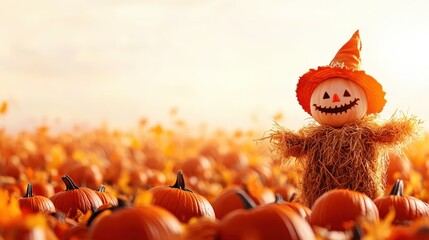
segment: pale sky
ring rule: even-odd
[[[329,64],[339,48],[359,29],[363,45],[362,53],[363,69],[378,80],[385,88],[387,103],[381,115],[389,117],[396,109],[408,112],[425,121],[424,127],[428,129],[429,123],[429,62],[426,58],[429,54],[429,1],[315,1],[300,1],[278,0],[264,1],[242,0],[145,1],[129,0],[65,1],[43,0],[38,1],[0,0],[0,101],[9,101],[9,112],[4,116],[0,116],[0,127],[13,131],[30,128],[42,124],[65,128],[76,123],[97,126],[103,121],[116,128],[128,128],[136,125],[140,118],[145,117],[152,123],[163,123],[169,120],[169,109],[178,107],[178,117],[195,126],[203,123],[214,128],[248,128],[271,129],[274,114],[282,112],[284,116],[281,125],[297,130],[312,119],[302,110],[296,99],[295,89],[298,78],[310,68]]]

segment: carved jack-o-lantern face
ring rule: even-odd
[[[310,102],[311,114],[317,122],[323,125],[329,125],[335,127],[340,127],[348,123],[351,123],[363,118],[367,112],[367,100],[365,92],[362,87],[352,81],[341,78],[332,78],[323,81],[317,86],[312,94]]]

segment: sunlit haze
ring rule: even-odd
[[[311,120],[296,101],[295,88],[299,77],[309,69],[328,64],[340,47],[359,29],[363,45],[362,53],[363,69],[378,80],[385,87],[387,103],[381,115],[388,118],[397,110],[412,114],[425,121],[424,126],[428,130],[429,110],[428,96],[429,90],[429,62],[426,58],[429,54],[429,1],[265,1],[241,0],[137,1],[133,0],[73,1],[55,1],[51,0],[31,1],[16,0],[12,1],[0,0],[0,102],[7,101],[9,105],[7,114],[0,116],[0,127],[12,131],[26,130],[45,123],[59,129],[74,125],[97,126],[104,123],[116,128],[131,128],[143,117],[153,124],[168,122],[171,108],[177,108],[177,116],[191,126],[207,125],[214,128],[241,129],[254,128],[270,130],[275,115],[282,113],[281,124],[296,130]]]

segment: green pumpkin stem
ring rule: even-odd
[[[391,196],[403,196],[403,187],[404,189],[403,181],[401,179],[397,179],[390,193]]]
[[[31,184],[27,184],[26,194],[23,196],[24,198],[33,197],[33,188]]]
[[[100,185],[97,190],[99,192],[106,192],[105,186],[104,185]]]
[[[79,189],[79,188],[74,182],[68,175],[65,175],[61,178],[62,180],[66,186],[66,191],[72,190]]]
[[[183,170],[179,170],[177,174],[176,182],[174,183],[175,184],[169,187],[174,188],[180,189],[186,191],[192,192],[192,191],[186,188],[185,183],[184,177],[182,171]]]
[[[245,192],[241,190],[237,190],[236,193],[240,198],[242,201],[245,210],[246,209],[252,209],[256,207],[257,207],[257,205],[249,195]]]

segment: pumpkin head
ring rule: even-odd
[[[280,239],[315,239],[314,233],[306,220],[289,208],[281,207],[277,204],[269,204],[261,206],[257,206],[250,197],[243,191],[238,191],[237,193],[242,200],[245,207],[245,209],[236,210],[228,214],[220,221],[219,234],[217,239],[244,239],[269,239],[273,240]]]
[[[392,189],[389,196],[387,196],[375,199],[374,202],[377,207],[379,211],[380,218],[385,218],[391,209],[392,207],[395,212],[395,218],[392,224],[406,224],[420,218],[425,217],[429,217],[429,205],[417,198],[410,196],[403,196],[403,181],[398,179]]]
[[[341,78],[331,78],[321,82],[314,90],[311,96],[310,102],[311,110],[311,114],[318,123],[335,127],[340,127],[348,123],[352,123],[363,118],[367,113],[367,107],[368,105],[365,90],[355,82]]]
[[[152,194],[152,204],[162,207],[166,209],[175,215],[181,222],[186,223],[193,217],[206,217],[215,218],[215,214],[212,206],[206,198],[186,188],[185,183],[184,177],[181,171],[179,170],[175,184],[172,186],[161,186],[152,188],[147,191]]]
[[[66,186],[66,190],[57,193],[50,198],[54,204],[57,210],[65,213],[67,217],[74,218],[78,217],[78,211],[85,213],[93,209],[93,208],[97,208],[103,204],[101,200],[95,192],[94,190],[84,187],[78,187],[69,176],[65,175],[62,179]]]
[[[98,217],[99,219],[91,224],[89,235],[89,239],[141,239],[180,239],[182,227],[177,218],[165,209],[155,206],[141,206],[135,207],[124,206],[120,207],[112,207],[112,211],[107,209],[103,211],[109,211],[111,212]]]
[[[305,111],[313,116],[312,110],[314,103],[310,104],[313,91],[325,81],[334,78],[339,79],[337,78],[347,79],[356,83],[364,90],[367,101],[365,101],[366,107],[365,114],[371,114],[381,112],[386,102],[384,97],[385,93],[380,83],[374,78],[361,69],[361,60],[360,53],[362,46],[359,31],[356,31],[350,39],[340,49],[331,61],[329,65],[325,66],[320,66],[316,69],[311,69],[306,73],[300,77],[297,86],[296,93],[298,101]],[[343,102],[347,105],[340,106],[339,104],[331,107],[339,107],[345,110],[350,102]],[[336,92],[337,96],[335,100],[342,97],[344,90],[343,88],[341,92]],[[325,92],[319,92],[320,93],[322,98]],[[326,110],[330,109],[328,105]],[[332,94],[330,97],[334,99]],[[349,94],[353,97],[352,93]],[[316,103],[320,103],[318,100]],[[334,110],[339,110],[338,108]]]
[[[23,210],[28,210],[35,213],[40,212],[47,213],[55,212],[55,207],[53,202],[48,198],[44,196],[33,196],[32,185],[28,183],[27,187],[27,191],[25,195],[17,201],[19,201],[20,208]]]
[[[362,217],[370,221],[375,221],[379,219],[379,213],[377,208],[373,201],[366,195],[360,192],[346,189],[333,189],[321,195],[314,203],[311,209],[310,222],[313,225],[326,228],[326,229],[336,231],[343,231],[347,230],[348,225]]]

